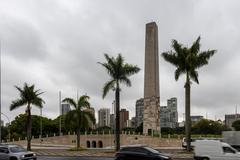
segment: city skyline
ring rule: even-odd
[[[133,84],[131,88],[125,88],[121,94],[121,105],[128,109],[131,117],[135,116],[135,104],[136,100],[143,97],[144,77],[144,54],[145,24],[152,21],[156,21],[159,27],[159,54],[170,49],[171,40],[176,39],[188,46],[201,34],[203,49],[218,49],[217,55],[212,59],[210,64],[200,70],[200,85],[192,84],[192,115],[208,113],[208,117],[212,119],[219,118],[224,119],[224,114],[234,114],[236,105],[240,105],[240,88],[238,84],[240,77],[238,66],[240,60],[239,51],[240,24],[237,20],[239,13],[239,2],[227,3],[227,1],[211,1],[206,6],[206,1],[196,2],[189,1],[177,2],[153,1],[152,3],[132,1],[127,5],[123,2],[116,2],[117,5],[110,1],[96,2],[80,1],[53,1],[49,2],[43,1],[34,3],[11,1],[1,1],[0,10],[0,38],[2,49],[2,112],[8,115],[11,120],[16,116],[24,111],[24,107],[10,112],[9,107],[12,100],[18,96],[14,85],[22,86],[24,82],[35,85],[44,92],[43,98],[46,102],[43,111],[43,115],[53,119],[59,114],[58,99],[58,92],[62,90],[62,97],[76,97],[78,90],[80,95],[86,94],[90,96],[90,101],[95,110],[99,110],[101,106],[111,106],[114,96],[113,92],[102,100],[102,87],[107,78],[102,68],[96,63],[103,60],[103,52],[115,56],[120,52],[129,63],[136,64],[141,68],[141,72],[131,78]],[[161,106],[165,104],[166,100],[171,97],[178,97],[179,118],[181,122],[184,111],[184,77],[180,77],[180,82],[175,82],[173,73],[174,68],[168,64],[159,56]],[[39,115],[40,111],[33,107],[33,113]],[[179,11],[177,15],[173,14],[172,10]],[[220,6],[216,8],[215,2]],[[144,7],[148,8],[147,13]],[[140,4],[135,7],[135,3]],[[104,2],[108,5],[103,6]]]

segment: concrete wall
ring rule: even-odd
[[[134,135],[122,134],[121,137],[121,145],[145,144],[152,147],[180,147],[181,145],[181,140],[176,138],[163,138],[155,137],[140,135]],[[107,147],[114,146],[114,135],[110,134],[106,134],[104,135],[81,135],[80,139],[81,143],[81,146],[88,148],[103,148]],[[50,137],[39,139],[32,139],[32,144],[53,145],[65,145],[71,147],[77,146],[76,145],[76,135],[66,135],[62,136],[58,136]],[[23,145],[27,145],[25,140],[22,140],[18,141],[10,142],[13,143]]]

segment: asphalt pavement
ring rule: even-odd
[[[38,156],[38,160],[115,160],[112,158],[96,157],[66,157],[60,156],[62,157],[44,156]]]
[[[48,156],[40,156],[39,155],[38,160],[114,160],[114,158],[98,157],[64,157],[60,156],[62,157]],[[176,160],[194,160],[191,158],[179,158],[177,159],[173,159]]]

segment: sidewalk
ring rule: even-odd
[[[77,156],[75,157],[81,156],[88,157],[86,156],[101,157],[113,157],[115,156],[115,152],[111,150],[104,150],[98,149],[100,150],[95,149],[91,149],[83,151],[70,151],[66,149],[51,149],[43,148],[41,149],[33,149],[34,153],[35,151],[38,156],[68,156],[66,157],[73,156]],[[169,154],[174,158],[192,158],[193,156],[193,154],[192,153],[188,153],[182,150],[176,149],[172,149],[170,148],[166,149],[160,148],[162,149],[157,149],[159,150],[163,153],[165,153]]]
[[[98,150],[100,151],[94,150],[78,151],[70,151],[62,149],[33,149],[33,153],[34,152],[39,156],[67,156],[65,157],[74,156],[88,156],[105,157],[114,157],[115,153],[116,152],[110,152],[112,151],[106,152],[105,150],[105,152]]]

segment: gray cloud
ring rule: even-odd
[[[240,10],[238,1],[217,0],[209,1],[205,0],[199,1],[186,0],[182,1],[175,0],[167,1],[162,0],[124,1],[113,1],[109,0],[97,1],[56,0],[52,1],[28,1],[22,2],[14,1],[0,1],[0,37],[2,45],[2,55],[3,59],[2,70],[3,80],[2,78],[3,112],[9,114],[12,119],[25,109],[10,112],[8,108],[11,101],[17,97],[17,93],[13,86],[17,85],[21,86],[25,82],[36,84],[36,87],[46,91],[43,97],[46,101],[44,114],[52,118],[56,117],[58,113],[58,90],[62,91],[63,96],[76,97],[76,92],[90,95],[92,105],[97,110],[101,107],[111,107],[114,96],[113,91],[103,100],[101,96],[102,87],[109,77],[97,62],[104,61],[103,54],[108,53],[115,56],[120,52],[125,57],[126,62],[136,64],[142,69],[140,73],[131,77],[133,84],[131,88],[123,87],[121,104],[131,112],[131,116],[135,116],[135,101],[143,96],[144,48],[145,24],[152,21],[157,21],[159,29],[159,54],[170,49],[171,40],[175,39],[188,46],[201,34],[202,40],[202,49],[218,49],[217,53],[210,61],[209,65],[202,68],[199,72],[200,85],[192,84],[192,114],[208,114],[210,118],[218,117],[222,119],[225,113],[232,113],[235,105],[239,104],[240,88],[238,84],[240,74],[238,65],[240,60],[239,51],[240,24],[238,17]],[[177,83],[174,79],[174,67],[167,63],[160,57],[160,84],[161,104],[165,104],[168,98],[177,97],[179,106],[179,117],[184,111],[184,75]],[[39,114],[38,110],[34,108],[34,113]]]

